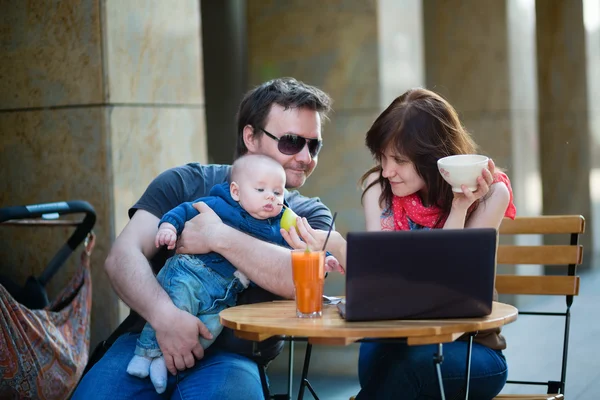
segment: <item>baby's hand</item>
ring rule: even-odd
[[[172,225],[170,226],[162,226],[167,224],[162,224],[156,236],[155,240],[155,244],[157,248],[167,244],[169,250],[174,249],[177,241],[177,234],[175,229]]]
[[[331,255],[326,257],[325,264],[325,271],[328,272],[336,271],[342,274],[345,274],[345,271],[343,267],[334,256]]]

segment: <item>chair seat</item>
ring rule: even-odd
[[[505,395],[499,395],[492,400],[564,400],[564,396],[561,394],[533,394],[521,395],[515,394],[509,394]],[[349,400],[355,400],[355,396],[351,396]]]
[[[516,394],[503,394],[505,395],[500,395],[494,398],[494,400],[564,400],[564,396],[561,394],[526,394],[522,395]]]
[[[499,395],[492,400],[564,400],[564,396],[561,394],[528,394],[524,395],[512,394],[507,394],[503,395]],[[355,396],[351,396],[349,400],[355,400]]]

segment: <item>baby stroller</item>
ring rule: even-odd
[[[0,224],[5,225],[48,226],[75,226],[75,231],[38,277],[30,276],[23,287],[5,277],[0,278],[0,399],[67,399],[75,387],[82,374],[88,359],[90,331],[91,283],[89,260],[94,244],[92,229],[96,220],[95,211],[89,203],[82,201],[71,201],[25,206],[10,207],[0,209]],[[83,241],[85,245],[82,253],[80,267],[68,284],[51,303],[44,288],[73,252]],[[82,220],[64,218],[65,214],[86,214]]]

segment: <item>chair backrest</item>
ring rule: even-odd
[[[560,315],[565,317],[565,323],[561,377],[560,381],[537,382],[523,381],[508,381],[508,383],[529,384],[548,384],[548,393],[564,393],[570,321],[570,309],[574,296],[578,295],[580,278],[576,274],[576,267],[582,264],[583,258],[583,246],[579,244],[579,235],[585,232],[585,219],[579,215],[517,217],[514,221],[505,217],[500,228],[500,235],[543,234],[569,234],[569,241],[563,245],[539,245],[531,246],[499,245],[497,255],[497,264],[557,265],[565,267],[565,275],[558,276],[536,275],[514,275],[496,274],[496,289],[501,294],[538,295],[564,295],[566,299],[566,312],[560,313],[528,312],[519,310],[519,315],[548,315],[555,316]]]

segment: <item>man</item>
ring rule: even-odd
[[[199,335],[209,338],[210,333],[198,318],[176,307],[154,277],[170,254],[164,249],[155,249],[154,240],[161,216],[180,203],[206,196],[211,187],[228,180],[230,165],[201,165],[194,163],[166,171],[153,181],[137,203],[129,210],[130,220],[113,245],[105,264],[105,269],[118,296],[132,308],[131,314],[107,342],[115,342],[81,380],[73,399],[131,398],[264,399],[259,369],[281,351],[282,342],[271,340],[261,344],[256,352],[251,343],[235,338],[230,330],[225,330],[205,353],[198,340]],[[246,154],[264,154],[278,161],[285,169],[288,189],[301,187],[317,165],[317,159],[321,144],[321,122],[330,109],[330,98],[321,90],[290,78],[281,78],[264,83],[246,94],[238,111],[236,157]],[[238,304],[270,300],[276,297],[293,298],[294,293],[289,250],[254,238],[223,224],[217,215],[204,204],[198,203],[200,214],[186,224],[177,249],[179,253],[199,254],[213,251],[221,254],[261,288],[247,289],[238,299]],[[145,319],[154,329],[168,368],[171,374],[164,397],[157,395],[149,379],[139,379],[126,373],[126,367],[132,355]],[[286,192],[285,199],[299,216],[306,217],[313,228],[327,230],[332,219],[330,211],[316,198],[305,198],[297,192]]]

